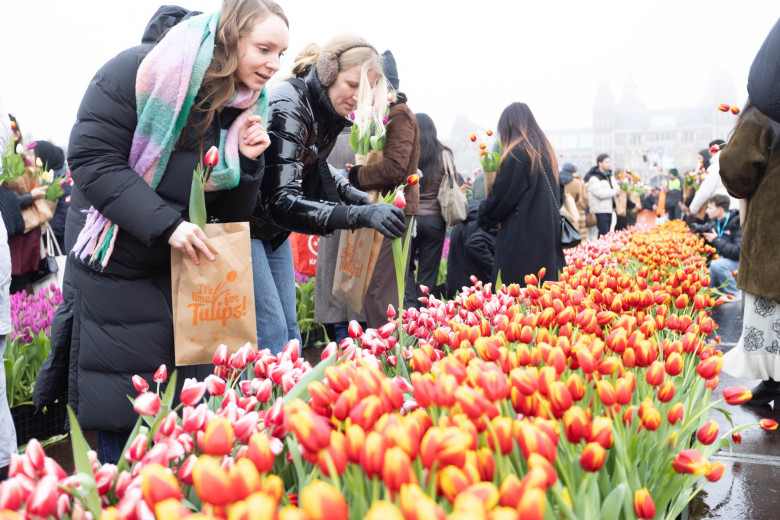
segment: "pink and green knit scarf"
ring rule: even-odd
[[[138,70],[136,83],[137,122],[128,163],[154,190],[158,186],[165,172],[171,153],[182,132],[206,71],[212,59],[216,29],[220,13],[197,15],[174,26],[143,60]],[[236,187],[240,177],[238,146],[238,131],[250,115],[260,115],[265,125],[268,105],[266,90],[257,92],[240,85],[233,99],[227,106],[245,109],[229,128],[221,131],[219,147],[219,163],[213,170],[204,188],[208,191],[224,190]],[[90,206],[84,226],[72,251],[82,260],[89,258],[88,262],[105,268],[111,255],[119,228],[95,208]]]

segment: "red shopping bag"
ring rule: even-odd
[[[308,276],[315,276],[316,272],[319,236],[301,234],[292,232],[289,237],[292,251],[295,271]]]

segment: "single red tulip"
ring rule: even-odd
[[[697,438],[702,444],[707,445],[712,444],[717,438],[719,430],[717,422],[713,420],[710,420],[698,430],[697,434]]]
[[[216,146],[212,146],[207,152],[204,157],[204,161],[206,165],[213,168],[218,165],[219,159],[219,151]]]
[[[728,404],[733,405],[737,405],[742,404],[749,401],[752,397],[751,391],[744,387],[729,387],[723,390],[723,394],[724,398]]]
[[[778,425],[779,424],[775,421],[767,418],[762,418],[760,421],[760,426],[764,429],[769,431],[777,429]]]
[[[634,507],[637,517],[641,519],[651,519],[655,517],[656,511],[655,505],[646,487],[635,491],[634,500]]]
[[[164,383],[167,379],[167,369],[165,364],[161,364],[155,373],[153,377],[153,381],[157,383]]]

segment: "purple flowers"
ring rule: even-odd
[[[10,295],[11,318],[13,330],[10,334],[10,340],[18,339],[20,343],[32,343],[34,337],[38,335],[41,331],[45,332],[46,338],[51,336],[51,326],[55,310],[63,301],[61,290],[52,284],[47,288],[40,288],[37,294],[28,295],[26,291]]]

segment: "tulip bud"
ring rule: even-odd
[[[349,508],[347,502],[341,494],[339,490],[327,483],[316,479],[313,483],[302,489],[300,496],[300,507],[311,520],[347,520],[349,516]]]
[[[712,444],[717,438],[719,430],[717,422],[713,420],[710,420],[698,430],[697,434],[697,438],[702,444],[707,445]]]
[[[740,109],[739,108],[735,106],[731,106],[730,109],[731,113],[735,115],[737,115],[740,113]]]
[[[195,406],[202,399],[206,389],[206,384],[203,382],[198,382],[196,378],[189,378],[184,381],[183,387],[180,393],[180,401],[186,406]]]
[[[154,393],[148,391],[139,395],[134,401],[134,411],[140,415],[153,416],[159,412],[161,405],[161,399]]]
[[[751,391],[744,387],[729,387],[723,390],[723,396],[727,403],[731,405],[737,405],[745,403],[752,399],[752,395]]]
[[[606,459],[606,450],[597,442],[590,442],[586,444],[580,457],[579,462],[580,466],[586,471],[595,472],[599,471],[603,465]]]
[[[58,484],[56,478],[52,476],[44,476],[36,485],[26,502],[26,511],[28,515],[36,516],[45,518],[56,514],[57,508]]]
[[[141,470],[143,498],[149,508],[153,509],[155,504],[167,499],[172,498],[179,500],[183,499],[183,494],[175,475],[167,468],[159,464],[147,464]]]
[[[157,383],[164,383],[167,379],[167,369],[165,364],[161,364],[155,373],[153,377],[153,381]]]
[[[138,375],[133,375],[132,380],[135,390],[140,393],[146,392],[148,390],[149,386],[148,382]]]
[[[477,138],[475,134],[471,134],[469,138],[472,142],[476,142]]]
[[[210,504],[214,506],[221,506],[229,504],[234,501],[233,483],[230,478],[228,471],[222,468],[217,458],[205,456],[199,457],[192,470],[192,477],[195,489],[202,502]]]
[[[727,112],[731,109],[730,105],[726,104],[720,104],[716,107],[722,112]]]
[[[635,491],[634,500],[634,507],[637,517],[641,519],[651,519],[655,517],[656,511],[655,505],[646,487]]]
[[[228,352],[227,345],[223,344],[220,344],[214,354],[212,361],[214,365],[218,367],[227,365],[228,360]]]
[[[218,165],[219,159],[219,151],[216,146],[212,146],[207,152],[204,157],[204,161],[206,165],[213,168]]]
[[[407,183],[411,186],[418,184],[419,180],[419,177],[416,173],[411,175],[407,178]]]
[[[404,209],[406,206],[406,200],[403,191],[400,190],[396,192],[393,203],[397,208]]]
[[[759,423],[762,429],[769,431],[777,429],[778,425],[779,424],[775,421],[767,418],[762,418]]]
[[[224,394],[226,389],[226,382],[221,378],[211,373],[204,381],[205,387],[208,392],[210,396],[220,396]]]
[[[720,149],[719,145],[715,144],[714,144],[710,147],[709,151],[710,155],[713,155],[719,152],[720,150]]]
[[[216,417],[208,421],[205,432],[198,432],[197,437],[198,448],[202,453],[219,456],[232,454],[235,442],[234,429],[226,417]]]
[[[672,465],[675,471],[682,474],[703,475],[708,471],[708,464],[703,459],[698,451],[694,449],[687,449],[680,452],[674,460]]]

